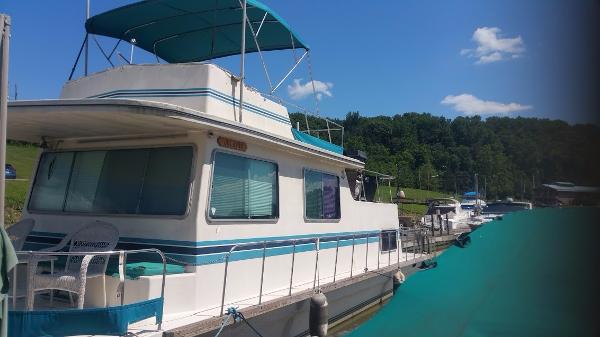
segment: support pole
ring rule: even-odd
[[[9,16],[0,13],[0,32],[1,38],[0,47],[1,51],[0,68],[0,167],[5,168],[6,158],[7,107],[8,101],[8,79],[9,49],[10,29],[11,21]],[[4,215],[5,193],[5,175],[3,172],[0,176],[0,226],[4,227]]]
[[[84,75],[86,76],[88,75],[88,71],[89,51],[89,40],[87,37],[85,41],[84,61]],[[86,20],[90,18],[90,0],[86,0]]]
[[[240,89],[239,112],[239,122],[242,123],[243,105],[244,78],[245,74],[245,54],[246,44],[245,46],[246,38],[246,29],[247,7],[247,0],[243,0],[242,17],[241,24],[242,22],[241,49],[241,53],[240,76]]]

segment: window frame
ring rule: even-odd
[[[41,152],[37,158],[35,173],[27,194],[26,206],[27,213],[32,214],[48,215],[69,216],[98,217],[141,218],[169,219],[182,220],[187,218],[191,213],[192,208],[191,203],[191,199],[194,193],[194,186],[196,169],[198,156],[197,145],[193,143],[181,143],[179,144],[139,145],[140,146],[106,147],[76,148],[56,150],[45,150]],[[190,147],[192,150],[192,155],[190,168],[190,172],[187,185],[187,195],[185,208],[185,212],[180,215],[137,214],[110,213],[96,212],[51,211],[37,210],[30,209],[31,196],[40,168],[40,162],[42,157],[49,153],[80,152],[101,151],[124,150],[135,150],[169,148],[175,147]],[[69,185],[71,179],[72,167],[69,177]],[[67,196],[65,192],[65,201]],[[72,164],[74,164],[74,158]]]
[[[219,148],[214,148],[211,154],[211,162],[210,177],[207,192],[207,198],[205,210],[205,215],[208,224],[218,223],[219,224],[228,224],[226,223],[235,224],[240,222],[249,223],[278,223],[280,216],[280,188],[279,169],[279,165],[277,161],[272,160],[249,154],[232,151]],[[229,218],[225,219],[215,218],[211,217],[210,212],[210,208],[212,197],[212,191],[214,178],[215,162],[217,153],[223,153],[240,157],[252,160],[256,160],[270,163],[275,165],[276,181],[276,196],[277,204],[275,217],[271,218],[243,218],[233,219]]]
[[[305,222],[310,223],[339,223],[341,219],[342,212],[341,205],[341,180],[340,176],[334,173],[322,170],[310,168],[311,167],[303,167],[302,192],[303,190],[303,217]],[[306,171],[311,171],[336,177],[338,182],[337,188],[338,192],[338,202],[339,216],[336,218],[329,218],[331,219],[323,218],[322,219],[316,218],[311,218],[307,217],[306,210]],[[323,186],[322,184],[321,190]]]
[[[379,248],[380,253],[383,253],[394,252],[398,250],[398,244],[399,240],[398,231],[394,229],[386,229],[380,231],[379,240],[379,244],[380,250]],[[386,250],[383,249],[384,236],[387,232],[388,237],[390,233],[395,233],[396,240],[393,241],[394,248],[393,249],[389,249],[390,247]]]

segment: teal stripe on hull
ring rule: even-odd
[[[116,90],[88,97],[89,98],[140,98],[163,97],[211,97],[233,105],[239,104],[239,100],[232,96],[220,92],[210,88],[189,88],[185,89],[132,89]],[[280,115],[278,113],[263,109],[257,106],[248,103],[244,103],[244,109],[279,122],[290,125],[289,117]]]

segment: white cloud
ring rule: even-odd
[[[482,100],[470,94],[462,94],[458,95],[447,95],[441,102],[441,104],[452,106],[454,110],[464,113],[466,115],[482,115],[505,114],[517,111],[521,111],[531,109],[532,105],[524,105],[517,103],[503,103],[499,102]]]
[[[288,93],[290,97],[295,100],[299,100],[313,94],[313,86],[310,81],[302,84],[302,79],[294,79],[292,84],[287,86]],[[314,88],[318,100],[322,99],[324,95],[329,97],[333,96],[331,90],[334,84],[330,82],[322,82],[314,79]]]
[[[525,51],[525,45],[521,35],[513,38],[506,38],[501,35],[501,29],[497,27],[481,27],[476,29],[471,39],[476,43],[477,47],[473,49],[462,49],[460,52],[461,55],[470,57],[477,58],[476,64],[486,64],[508,59],[515,59],[520,57]]]

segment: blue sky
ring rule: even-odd
[[[590,122],[590,114],[577,96],[581,64],[586,43],[584,34],[579,34],[581,16],[597,7],[592,0],[572,1],[548,0],[499,0],[495,1],[463,0],[430,1],[418,0],[390,1],[315,1],[263,0],[266,4],[279,13],[311,47],[314,76],[324,90],[319,104],[322,115],[342,118],[348,111],[359,111],[364,115],[389,115],[413,111],[453,117],[469,114],[540,117],[578,122]],[[56,98],[68,75],[84,35],[83,27],[85,8],[85,0],[37,1],[2,0],[0,10],[12,16],[11,64],[10,75],[12,96],[15,82],[18,86],[19,99]],[[293,88],[294,78],[305,84],[308,79],[306,67],[300,67],[277,93],[284,98],[309,107],[314,107],[314,100]],[[267,58],[273,78],[281,77],[293,62],[291,51],[269,52]],[[265,88],[266,82],[257,56],[253,55],[248,59],[249,82],[256,87]],[[122,0],[92,0],[92,14],[130,2]],[[96,47],[92,45],[92,70],[98,70],[107,67]],[[235,72],[240,68],[237,57],[217,61]],[[145,52],[135,51],[136,62],[153,62]],[[108,48],[110,39],[99,39]]]

